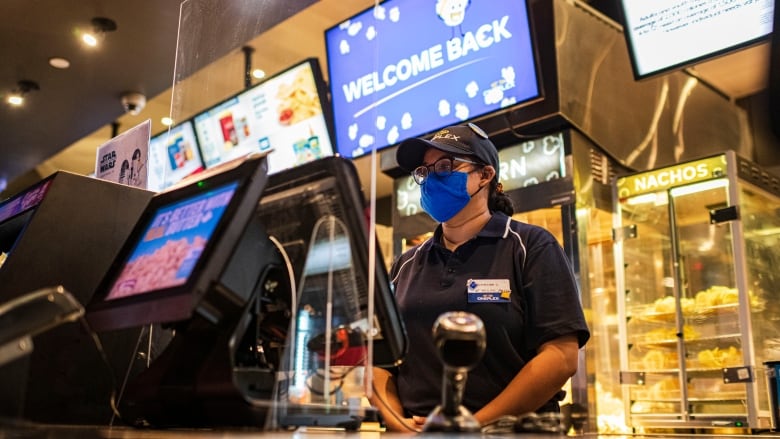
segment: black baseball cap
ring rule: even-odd
[[[430,140],[419,138],[411,138],[402,142],[396,150],[396,159],[399,166],[407,172],[411,172],[423,163],[424,154],[428,148],[433,148],[459,156],[472,156],[482,163],[493,166],[498,174],[498,153],[496,147],[489,139],[487,134],[472,122],[464,125],[457,125],[444,128],[435,133]]]

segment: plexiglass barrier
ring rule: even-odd
[[[0,304],[0,366],[22,356],[31,354],[33,350],[33,337],[65,323],[78,321],[84,314],[84,309],[78,301],[67,291],[61,285],[56,287],[44,288],[23,295],[4,303]]]
[[[351,259],[350,238],[346,227],[335,217],[321,218],[310,247],[304,275],[297,281],[297,301],[293,308],[284,357],[280,362],[275,397],[268,400],[246,396],[248,404],[269,409],[267,428],[304,425],[328,425],[352,428],[359,426],[367,404],[373,348],[370,328],[374,313],[373,286],[374,276],[369,275],[369,297],[367,310],[360,311]],[[250,67],[263,68],[269,76],[301,62],[305,57],[317,57],[326,76],[325,56],[322,52],[323,41],[302,57],[299,50],[278,50],[278,46],[301,43],[300,32],[317,33],[316,38],[322,40],[324,31],[350,15],[378,3],[370,0],[349,3],[349,12],[322,11],[316,24],[321,30],[301,29],[284,32],[287,38],[263,39],[263,33],[291,17],[297,22],[297,13],[313,5],[322,8],[316,0],[296,0],[259,2],[255,0],[185,0],[181,6],[170,114],[175,124],[193,118],[195,130],[199,129],[197,115],[262,80],[250,77]],[[371,151],[369,181],[364,182],[369,194],[369,273],[375,272],[375,205],[377,156]],[[233,128],[244,132],[238,117],[233,123]],[[300,136],[311,139],[312,134],[306,129]],[[370,58],[364,60],[369,66],[378,63]],[[220,108],[212,108],[217,118]],[[277,50],[266,50],[272,45]],[[332,15],[334,22],[327,22]]]

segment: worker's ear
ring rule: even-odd
[[[485,165],[482,170],[481,179],[487,180],[489,182],[495,177],[496,171],[491,165]]]

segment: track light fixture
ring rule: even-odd
[[[107,32],[111,32],[116,30],[117,26],[116,22],[108,18],[102,17],[96,17],[91,19],[92,31],[90,32],[82,32],[81,38],[84,44],[91,47],[96,47]]]
[[[6,100],[10,105],[15,106],[20,106],[24,103],[25,95],[32,91],[40,90],[40,87],[38,83],[34,81],[28,80],[21,80],[17,82],[17,87],[8,95]]]

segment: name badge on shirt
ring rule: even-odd
[[[467,282],[467,287],[468,303],[509,303],[511,294],[509,279],[469,279]]]

